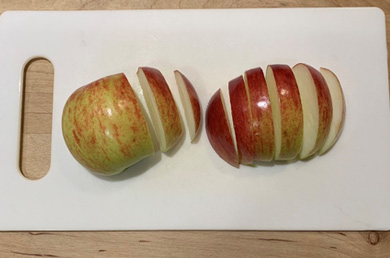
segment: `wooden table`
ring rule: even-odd
[[[302,257],[390,257],[390,232],[281,232],[247,231],[115,231],[113,232],[0,232],[0,257],[149,257]],[[69,10],[124,9],[199,8],[298,7],[378,6],[386,13],[388,44],[389,47],[389,24],[390,0],[324,0],[320,1],[312,0],[279,0],[275,1],[229,0],[225,1],[211,0],[153,0],[123,1],[73,0],[67,1],[45,0],[40,1],[22,0],[2,0],[0,4],[0,12],[8,10]],[[24,103],[23,152],[22,170],[27,178],[35,179],[44,176],[49,167],[50,156],[52,94],[53,68],[47,60],[37,60],[28,65],[26,71]]]

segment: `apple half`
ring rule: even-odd
[[[206,109],[205,116],[205,127],[208,138],[211,145],[217,154],[224,160],[231,165],[237,168],[239,167],[239,160],[235,145],[233,139],[232,132],[226,111],[224,100],[220,89],[213,94],[210,100]]]
[[[199,98],[196,91],[194,87],[187,77],[183,75],[180,71],[176,70],[174,72],[177,85],[179,89],[179,92],[184,110],[185,115],[187,124],[189,131],[191,142],[193,142],[197,135],[199,131],[201,122],[201,110]]]
[[[251,114],[254,151],[254,160],[259,161],[271,161],[274,156],[275,144],[274,133],[274,129],[271,104],[263,71],[260,67],[246,71],[244,75],[245,84],[249,97],[249,102]]]
[[[253,163],[255,153],[254,148],[253,136],[252,127],[252,121],[249,100],[243,77],[240,76],[228,82],[230,83],[228,85],[231,108],[233,124],[237,146],[237,149],[240,163],[248,165]]]
[[[166,152],[176,145],[183,133],[181,120],[179,112],[169,87],[165,79],[158,69],[147,67],[140,67],[137,72],[137,73],[144,95],[156,134],[158,140],[160,145],[160,149],[162,152]]]
[[[301,159],[307,158],[315,154],[324,143],[329,133],[332,117],[332,101],[328,86],[324,78],[320,72],[307,64],[299,63],[292,68],[296,79],[300,94],[303,112],[303,142],[301,151],[299,157]]]
[[[342,88],[340,82],[335,74],[331,70],[324,68],[320,68],[321,73],[325,79],[328,86],[332,101],[333,116],[330,125],[330,130],[328,135],[324,143],[320,148],[319,155],[321,155],[328,151],[337,141],[341,134],[345,118],[346,109],[345,100]]]
[[[292,160],[297,157],[302,147],[303,131],[303,113],[299,90],[293,73],[291,69],[288,65],[274,64],[276,65],[268,65],[266,73],[266,80],[271,103],[274,126],[275,146],[275,160]]]
[[[91,171],[107,176],[117,174],[144,158],[154,154],[154,149],[151,136],[137,98],[125,75],[121,73],[102,78],[79,88],[71,94],[64,107],[62,117],[62,131],[65,142],[70,152],[76,160]]]

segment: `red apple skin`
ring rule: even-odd
[[[245,72],[246,78],[250,101],[250,105],[252,117],[253,138],[255,151],[254,160],[261,161],[270,161],[273,159],[275,147],[274,133],[274,129],[271,104],[263,71],[260,67],[249,70]]]
[[[226,114],[224,106],[222,101],[223,101],[220,88],[211,98],[208,104],[205,114],[205,127],[207,135],[211,145],[217,154],[224,160],[231,165],[237,168],[239,167],[239,161],[238,157],[229,125]]]
[[[66,103],[63,110],[62,121],[62,131],[65,142],[69,150],[76,160],[91,171],[104,175],[111,175],[118,174],[131,165],[144,158],[153,154],[154,150],[152,140],[146,122],[139,104],[130,84],[124,74],[115,74],[117,75],[108,76],[79,88],[71,94]]]
[[[173,147],[179,140],[183,133],[182,128],[181,118],[174,99],[171,92],[169,87],[165,79],[159,70],[154,68],[148,67],[141,67],[138,69],[142,69],[149,83],[151,89],[155,98],[158,110],[161,115],[163,127],[166,139],[167,146],[166,149],[162,149],[163,152],[167,151]]]
[[[187,77],[179,71],[175,70],[176,73],[179,73],[183,80],[185,84],[188,94],[190,98],[192,108],[195,124],[195,135],[197,135],[199,131],[201,119],[201,110],[199,98],[195,89],[193,85]]]
[[[240,76],[228,82],[229,92],[231,107],[233,123],[236,138],[238,155],[241,164],[252,164],[254,159],[254,144],[253,140],[252,123],[249,102],[244,80],[242,76]]]
[[[302,146],[303,132],[303,114],[299,91],[294,75],[291,69],[288,65],[276,64],[269,66],[273,71],[278,92],[281,116],[281,124],[282,136],[281,141],[282,141],[280,154],[279,156],[279,160],[292,160],[296,158],[300,151]]]
[[[314,81],[316,87],[318,103],[319,113],[319,124],[317,137],[315,147],[316,145],[315,151],[322,147],[329,133],[331,124],[333,111],[331,95],[329,90],[325,79],[321,73],[317,70],[309,65],[305,64],[311,74]]]

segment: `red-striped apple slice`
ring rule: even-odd
[[[331,122],[330,129],[328,136],[325,141],[324,145],[319,149],[319,155],[321,155],[328,151],[336,142],[340,136],[343,127],[345,116],[346,109],[344,95],[342,90],[341,85],[336,75],[331,71],[325,68],[320,68],[320,71],[327,83],[330,93],[332,99],[333,113]]]
[[[207,135],[210,142],[213,148],[218,155],[224,160],[231,165],[238,168],[239,166],[239,161],[232,134],[229,121],[227,115],[225,107],[224,101],[220,88],[212,97],[209,102],[206,110],[205,117],[205,126]]]
[[[186,120],[190,135],[191,143],[195,138],[199,131],[201,119],[201,111],[199,99],[196,91],[192,84],[187,77],[183,75],[180,71],[176,70],[174,72],[181,99],[182,104],[184,109]]]
[[[301,160],[309,157],[317,152],[320,146],[324,144],[325,140],[329,133],[332,116],[332,99],[325,79],[319,71],[308,65],[300,63],[296,65],[292,68],[296,79],[300,94],[303,112],[303,142],[302,149],[299,156]]]
[[[245,72],[244,78],[249,96],[249,100],[251,113],[253,134],[254,150],[255,152],[254,159],[258,161],[270,161],[273,159],[275,146],[274,132],[274,128],[272,114],[272,110],[269,96],[267,86],[263,72],[261,68],[255,68]]]
[[[290,67],[286,65],[268,65],[266,73],[266,80],[271,102],[274,126],[275,142],[275,160],[291,160],[296,158],[300,151],[302,146],[303,130],[303,114],[299,91],[294,75]]]
[[[182,135],[182,125],[180,116],[174,99],[167,83],[160,71],[154,68],[146,67],[140,67],[137,72],[137,73],[151,117],[156,133],[160,145],[160,149],[162,152],[166,152],[172,148],[179,140]]]
[[[241,164],[252,164],[254,159],[254,148],[252,128],[252,123],[250,111],[249,101],[243,77],[239,76],[229,82],[229,92],[232,115],[233,124],[236,138],[238,155]]]

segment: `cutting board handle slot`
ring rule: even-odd
[[[42,178],[48,173],[50,167],[51,155],[52,116],[53,104],[53,94],[54,68],[51,62],[45,58],[38,57],[33,59],[26,63],[23,72],[22,114],[20,148],[19,164],[21,173],[28,179],[35,180]]]

